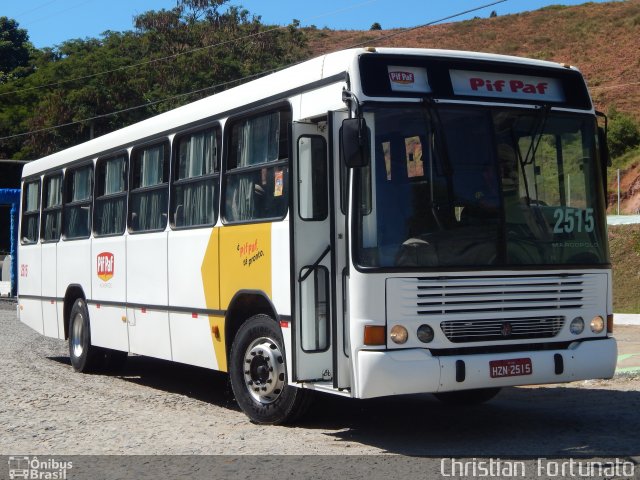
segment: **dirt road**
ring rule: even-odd
[[[581,382],[567,385],[507,389],[487,405],[460,410],[446,407],[428,395],[361,401],[322,396],[317,399],[310,414],[295,427],[264,427],[251,424],[235,405],[225,375],[205,370],[137,356],[131,357],[126,369],[119,375],[86,375],[74,373],[69,363],[66,342],[44,338],[16,320],[14,304],[3,300],[0,304],[0,377],[3,387],[0,396],[0,454],[162,454],[375,454],[388,453],[447,457],[460,456],[563,456],[640,457],[640,376],[633,372],[618,376],[614,380]],[[620,332],[629,342],[640,335],[640,327],[628,327]]]

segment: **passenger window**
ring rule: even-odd
[[[220,137],[220,130],[216,128],[211,128],[206,130],[192,133],[179,137],[175,143],[174,168],[172,191],[171,223],[174,228],[181,228],[197,226],[213,226],[217,219]]]
[[[32,244],[38,242],[38,237],[40,214],[40,180],[25,183],[23,193],[21,240],[21,244]]]
[[[127,163],[127,154],[123,153],[114,157],[98,160],[96,168],[96,183],[94,217],[94,232],[96,236],[120,235],[124,233],[126,222]]]
[[[63,189],[63,179],[62,174],[57,174],[53,176],[45,177],[43,191],[43,213],[41,237],[43,242],[54,242],[58,241],[61,235],[62,219]]]
[[[72,169],[67,169],[65,176],[65,187],[63,215],[63,231],[65,239],[75,239],[88,238],[91,230],[91,201],[92,179],[93,165],[89,165],[78,168]]]
[[[289,174],[288,157],[289,145],[288,134],[292,114],[288,111],[277,111],[236,122],[231,126],[230,145],[225,182],[225,221],[230,222],[244,222],[254,220],[279,219],[286,217],[288,203]]]
[[[129,228],[132,232],[153,231],[164,230],[167,224],[168,198],[168,154],[169,150],[167,142],[137,149],[132,153],[131,172],[131,188],[129,212]]]

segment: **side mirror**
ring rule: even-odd
[[[369,165],[370,155],[370,148],[369,133],[364,118],[352,118],[343,120],[341,131],[342,158],[348,168],[354,168],[365,167]]]

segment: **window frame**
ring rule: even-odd
[[[23,179],[23,186],[21,204],[20,245],[34,245],[39,243],[40,237],[41,210],[42,188],[42,182],[40,177],[27,179]],[[38,216],[38,224],[36,230],[37,237],[34,240],[24,241],[25,236],[23,234],[25,226],[24,218],[37,216]],[[38,206],[36,210],[25,211],[28,190],[27,186],[31,184],[37,184],[38,192]]]
[[[90,161],[68,166],[64,171],[63,182],[62,223],[62,229],[60,238],[64,241],[69,241],[84,240],[90,238],[92,233],[93,200],[94,196],[95,172],[95,166],[93,161]],[[66,230],[66,217],[69,207],[83,206],[88,204],[89,208],[88,220],[89,218],[88,234],[84,236],[68,237]],[[90,180],[91,184],[89,190],[89,197],[86,199],[68,202],[67,199],[69,192],[69,184],[70,172],[80,170],[88,167],[90,170]]]
[[[132,235],[165,231],[168,224],[169,209],[170,181],[171,145],[168,138],[161,138],[139,145],[133,146],[129,155],[128,170],[127,211],[126,231]],[[164,211],[166,219],[163,227],[155,229],[133,229],[132,223],[133,205],[132,197],[135,195],[148,193],[166,188],[167,198]],[[139,152],[162,145],[164,147],[163,164],[163,174],[165,181],[154,185],[142,187],[135,187],[134,177],[136,157]]]
[[[237,225],[275,222],[284,220],[289,213],[291,205],[291,179],[292,135],[293,110],[288,101],[243,113],[237,116],[226,119],[223,139],[225,144],[221,172],[220,215],[223,225]],[[244,220],[228,220],[227,215],[227,194],[229,177],[259,171],[265,168],[276,168],[278,167],[286,167],[288,180],[284,186],[287,197],[286,203],[287,207],[282,215],[274,217],[263,217]],[[233,128],[246,121],[276,113],[284,114],[285,118],[280,117],[280,131],[278,160],[242,167],[229,168],[232,145]],[[282,148],[284,143],[287,148]]]
[[[129,182],[130,158],[128,150],[122,150],[106,156],[100,157],[96,160],[94,171],[94,187],[93,191],[94,201],[93,199],[92,232],[95,238],[103,238],[121,236],[127,231]],[[102,234],[96,231],[96,202],[103,200],[115,200],[124,196],[125,204],[124,212],[125,218],[124,227],[120,233]],[[124,187],[123,191],[111,194],[106,194],[98,195],[98,175],[100,175],[100,167],[110,161],[124,156],[125,162]]]
[[[40,239],[42,244],[59,242],[62,237],[63,217],[64,198],[65,192],[64,173],[61,169],[60,171],[49,173],[43,177],[42,189],[41,212],[42,210],[40,230]],[[60,177],[61,181],[61,201],[60,205],[52,207],[46,207],[44,202],[48,192],[47,187],[47,181],[55,177]],[[46,228],[44,219],[46,213],[53,213],[60,210],[60,228],[56,239],[45,239],[45,228]]]
[[[195,128],[179,132],[174,136],[172,144],[170,166],[170,181],[168,222],[171,230],[178,231],[205,228],[210,228],[216,225],[220,216],[220,212],[222,156],[222,125],[217,122],[199,126]],[[214,214],[212,223],[177,226],[175,222],[174,214],[176,197],[176,187],[206,182],[207,181],[212,181],[214,189]],[[216,155],[214,162],[213,173],[182,179],[176,180],[180,158],[178,150],[180,145],[180,141],[192,135],[209,131],[213,130],[216,141]],[[218,195],[216,199],[216,187]]]

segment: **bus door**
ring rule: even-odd
[[[335,299],[332,279],[335,253],[333,235],[332,202],[330,195],[328,148],[326,123],[314,124],[293,123],[293,208],[289,215],[293,233],[292,239],[293,257],[292,279],[293,289],[292,333],[295,354],[293,372],[294,381],[334,381],[334,355],[332,316],[335,311],[333,303]]]

